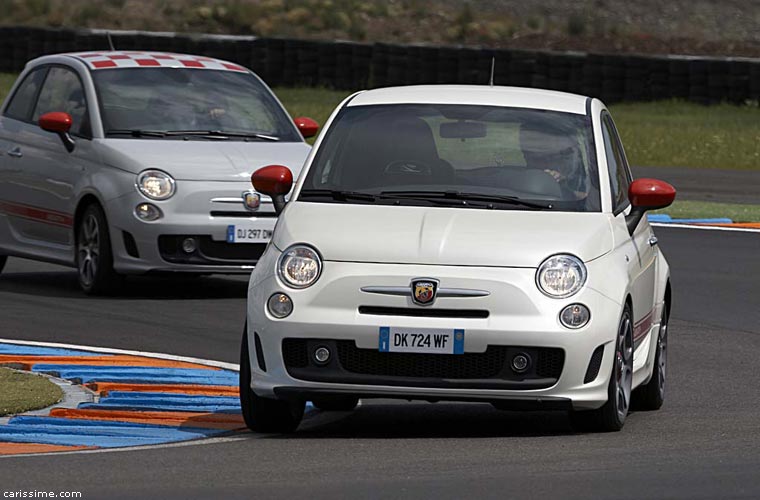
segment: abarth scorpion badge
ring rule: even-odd
[[[436,297],[439,282],[437,280],[429,278],[419,278],[412,280],[411,286],[413,302],[419,305],[432,305]]]

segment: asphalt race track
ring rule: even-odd
[[[661,412],[631,414],[622,432],[609,434],[574,434],[562,414],[527,414],[500,412],[484,405],[371,402],[350,414],[321,414],[306,421],[293,436],[257,436],[249,434],[216,442],[153,449],[0,459],[0,491],[82,491],[82,498],[333,498],[337,497],[536,498],[760,498],[760,234],[676,228],[655,229],[672,267],[674,307],[670,328],[668,398]],[[102,299],[82,296],[72,270],[12,258],[0,278],[0,337],[163,352],[237,363],[247,282],[242,278],[130,279],[123,297]]]

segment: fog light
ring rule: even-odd
[[[321,346],[315,349],[313,354],[314,360],[317,364],[323,365],[327,363],[330,359],[331,354],[329,349],[325,346]]]
[[[282,293],[275,293],[268,299],[267,306],[270,314],[276,318],[281,319],[287,317],[293,311],[293,305],[291,299],[286,295]]]
[[[187,238],[182,241],[182,249],[185,253],[190,254],[195,252],[196,250],[196,242],[194,238]]]
[[[142,203],[137,205],[135,209],[135,214],[138,219],[149,222],[154,221],[162,217],[162,213],[160,209],[154,205],[149,203]]]
[[[511,364],[513,370],[518,373],[522,373],[526,371],[530,366],[530,355],[523,353],[519,353],[513,357]]]
[[[561,311],[559,319],[563,326],[572,329],[580,328],[586,325],[590,319],[590,311],[584,304],[570,304]]]

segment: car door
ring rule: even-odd
[[[26,146],[34,141],[39,129],[31,120],[38,96],[49,68],[45,66],[35,68],[27,73],[7,102],[0,120],[0,246],[10,253],[23,252],[30,239],[38,239],[43,235],[37,231],[38,223],[34,221],[35,212],[24,195],[24,186],[28,185],[30,170],[29,166],[31,161]]]
[[[651,327],[654,303],[655,264],[656,254],[654,235],[645,216],[640,222],[632,235],[628,236],[627,230],[618,232],[627,236],[624,246],[629,250],[629,275],[632,285],[634,328],[634,345],[637,346]],[[628,189],[632,181],[632,177],[622,144],[611,116],[605,111],[602,115],[602,129],[609,174],[611,195],[616,222],[619,226],[626,227],[625,217],[629,212]]]
[[[53,65],[48,68],[47,73],[28,121],[18,125],[18,132],[13,136],[12,147],[23,155],[19,164],[19,171],[9,196],[13,204],[20,207],[18,217],[13,217],[11,223],[28,248],[35,253],[50,257],[55,253],[66,255],[66,260],[72,260],[74,243],[73,226],[77,192],[85,172],[85,165],[92,157],[92,151],[89,109],[81,78],[73,69],[60,65]],[[58,135],[44,131],[37,124],[41,115],[54,111],[67,112],[72,118],[71,135],[75,138],[76,148],[69,154]]]

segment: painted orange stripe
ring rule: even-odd
[[[98,366],[126,366],[180,368],[188,368],[218,370],[218,368],[192,363],[136,356],[124,355],[102,356],[44,356],[22,355],[7,355],[0,355],[0,364],[7,363],[21,364],[25,366],[25,369],[30,369],[31,365],[38,363],[53,364],[87,365]]]
[[[760,222],[748,222],[746,223],[742,223],[720,224],[699,224],[702,225],[706,225],[722,227],[748,228],[753,228],[760,229]]]
[[[189,394],[194,395],[219,396],[237,396],[240,389],[236,386],[218,386],[186,384],[138,384],[107,382],[87,383],[87,387],[94,391],[105,395],[110,391],[152,392]]]
[[[34,453],[42,453],[66,451],[71,451],[89,449],[94,449],[94,447],[82,446],[66,446],[31,443],[22,443],[0,442],[0,455],[8,455]]]
[[[113,421],[148,424],[167,425],[182,427],[196,427],[229,430],[243,429],[245,425],[242,416],[238,414],[203,413],[183,412],[108,410],[83,409],[53,408],[49,416],[76,419],[83,419],[101,421]]]

